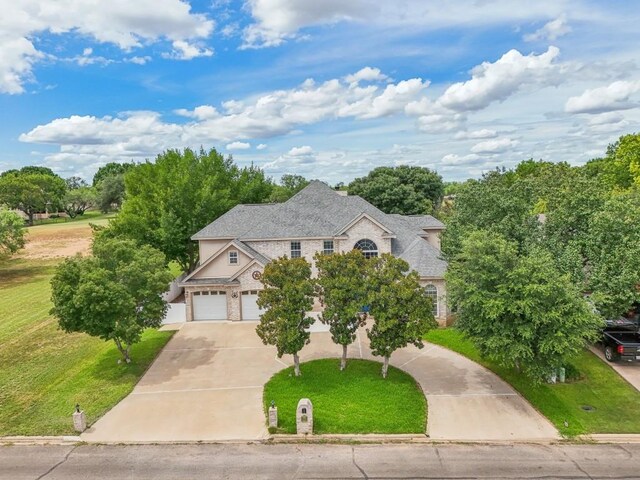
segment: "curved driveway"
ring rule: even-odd
[[[91,442],[158,442],[260,440],[268,437],[262,406],[262,387],[273,374],[291,364],[291,358],[276,359],[274,347],[265,347],[255,333],[255,322],[232,323],[210,322],[185,323],[168,344],[131,394],[118,404],[82,435],[83,440]],[[392,364],[410,373],[420,384],[427,398],[429,408],[427,434],[434,440],[482,440],[503,441],[552,440],[559,436],[554,427],[509,386],[491,372],[464,357],[438,346],[427,344],[422,351],[412,346],[395,352],[390,360]],[[340,349],[333,344],[328,332],[313,332],[310,344],[301,353],[301,361],[339,355]],[[360,331],[359,340],[349,348],[349,357],[372,359],[365,333]]]

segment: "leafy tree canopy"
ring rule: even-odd
[[[124,175],[120,174],[106,177],[98,184],[96,195],[96,202],[102,213],[106,213],[113,210],[119,210],[121,207],[124,200],[125,188]]]
[[[316,283],[317,293],[324,310],[319,318],[321,322],[329,326],[333,341],[343,347],[340,369],[342,370],[346,367],[347,347],[355,341],[358,328],[364,325],[366,317],[362,312],[367,300],[367,288],[369,267],[370,263],[359,250],[352,250],[351,252],[327,254],[320,253],[315,256],[318,271]]]
[[[97,186],[108,177],[123,175],[130,169],[135,167],[136,164],[132,162],[130,163],[121,163],[111,162],[101,167],[100,167],[94,176],[92,182],[92,186],[96,187]]]
[[[365,177],[358,178],[351,182],[348,187],[349,194],[360,196],[386,213],[412,215],[429,214],[439,207],[444,193],[444,185],[441,176],[427,168],[412,166],[401,166],[397,167],[379,167],[374,169]]]
[[[492,231],[477,231],[469,234],[463,241],[461,251],[451,261],[446,276],[449,300],[457,310],[456,326],[474,341],[482,354],[505,366],[518,368],[535,381],[541,380],[582,350],[587,342],[596,340],[603,322],[592,310],[580,291],[569,278],[558,270],[550,253],[537,247],[526,253],[519,252],[517,244]]]
[[[0,177],[0,204],[5,204],[10,208],[20,210],[28,216],[28,222],[32,226],[35,213],[44,211],[47,209],[55,211],[60,207],[66,190],[66,183],[62,178],[54,174],[38,172],[33,174],[32,170],[43,169],[43,167],[25,167],[20,171],[16,171]]]
[[[0,207],[0,259],[4,258],[16,252],[24,246],[24,236],[25,232],[23,219],[16,213]]]
[[[382,376],[386,378],[389,360],[392,353],[396,350],[412,344],[419,348],[423,348],[423,339],[427,332],[437,326],[432,311],[432,302],[419,282],[419,275],[414,271],[409,272],[409,266],[407,262],[390,254],[384,254],[372,260],[373,264],[368,280],[368,303],[374,323],[371,329],[367,329],[367,334],[370,341],[371,350],[374,355],[383,357]]]
[[[166,261],[162,253],[147,245],[140,246],[131,240],[99,238],[93,243],[93,257],[75,257],[67,259],[59,266],[51,283],[53,307],[51,313],[57,317],[60,327],[67,332],[81,332],[98,337],[106,341],[113,340],[126,362],[130,363],[130,347],[138,342],[144,329],[159,327],[166,312],[167,306],[161,295],[166,289],[173,277],[166,267]]]
[[[265,345],[272,345],[276,347],[278,357],[288,354],[293,355],[295,376],[299,376],[300,372],[298,352],[309,342],[310,334],[307,329],[314,323],[314,319],[306,314],[313,308],[314,294],[314,285],[311,279],[311,265],[303,258],[296,258],[290,259],[285,256],[275,260],[266,265],[261,279],[265,289],[259,291],[257,303],[259,307],[266,310],[261,316],[260,323],[255,330]]]
[[[68,190],[64,197],[63,206],[64,210],[70,218],[74,218],[79,215],[83,215],[87,210],[95,205],[97,201],[97,193],[93,187],[89,187],[85,185],[74,188]]]
[[[192,271],[198,263],[198,245],[189,239],[195,233],[239,203],[260,203],[266,200],[272,192],[273,185],[260,169],[254,167],[238,168],[230,157],[224,157],[214,149],[195,151],[186,148],[184,151],[169,150],[159,155],[153,163],[148,161],[129,170],[125,176],[125,200],[118,216],[112,223],[112,234],[125,236],[134,239],[140,243],[151,245],[163,252],[169,260],[176,260],[185,271]]]
[[[293,174],[284,174],[281,179],[280,184],[274,185],[268,201],[275,203],[282,203],[290,198],[309,184],[308,180],[302,176]]]

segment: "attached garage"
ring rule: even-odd
[[[258,290],[253,290],[249,291],[242,291],[242,320],[259,320],[263,310],[260,309],[257,304],[258,294]]]
[[[216,320],[227,320],[227,296],[225,291],[200,291],[192,293],[193,315],[193,321]]]

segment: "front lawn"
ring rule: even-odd
[[[502,367],[481,357],[472,342],[455,329],[450,328],[431,331],[425,339],[430,342],[441,345],[464,355],[493,371],[510,384],[519,392],[537,409],[550,420],[563,435],[570,436],[595,433],[640,433],[640,416],[637,409],[640,404],[640,393],[619,376],[616,372],[589,351],[585,350],[573,363],[582,378],[573,382],[562,384],[548,384],[534,385],[515,370]],[[582,409],[586,406],[595,408],[589,411]]]
[[[426,401],[421,389],[410,375],[390,366],[387,379],[381,378],[381,363],[364,360],[348,359],[346,371],[339,371],[340,359],[322,359],[301,364],[302,376],[296,378],[291,367],[275,374],[264,387],[264,398],[265,411],[273,399],[277,403],[279,419],[279,433],[296,434],[295,414],[298,401],[302,398],[308,398],[313,402],[314,422],[314,434],[356,434],[373,433],[388,434],[411,433],[424,433],[426,429]]]
[[[132,349],[133,364],[129,365],[118,365],[119,354],[113,344],[82,334],[67,334],[58,329],[56,320],[49,315],[50,303],[50,283],[57,261],[51,260],[13,259],[0,263],[0,435],[54,435],[73,434],[71,419],[75,403],[79,403],[87,413],[89,423],[93,422],[129,393],[152,361],[171,336],[173,332],[146,331],[143,341]]]

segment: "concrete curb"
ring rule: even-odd
[[[305,435],[282,435],[272,435],[269,440],[272,443],[401,443],[406,444],[413,443],[430,444],[463,443],[486,444],[542,444],[547,445],[557,443],[561,440],[557,438],[545,438],[506,440],[484,439],[441,439],[431,438],[427,435],[405,434],[390,434],[386,435],[378,434],[331,434],[307,436]]]
[[[0,445],[74,445],[83,442],[79,436],[4,436],[0,438]]]
[[[640,434],[593,434],[591,435],[586,435],[578,437],[580,439],[586,441],[590,441],[596,443],[640,443]]]

